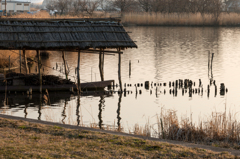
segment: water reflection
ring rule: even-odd
[[[118,131],[121,131],[121,119],[120,114],[121,108],[122,94],[121,92],[119,95],[118,104],[117,115],[117,119]],[[137,94],[137,93],[136,92],[136,94]]]
[[[101,94],[98,107],[99,111],[98,115],[99,123],[99,128],[102,129],[103,129],[102,126],[103,126],[102,113],[103,110],[105,106],[105,102],[103,94],[102,96]]]
[[[81,125],[80,124],[80,116],[79,112],[80,114],[79,108],[80,110],[80,96],[78,93],[77,100],[77,105],[76,110],[77,122],[77,126]]]
[[[25,104],[24,113],[24,117],[27,118],[27,114],[29,114],[27,112],[28,104]]]
[[[66,111],[67,101],[65,99],[64,104],[62,114],[63,120],[62,118],[62,123],[65,124],[65,121],[64,121],[66,118]]]

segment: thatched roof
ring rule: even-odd
[[[95,49],[98,48],[136,48],[137,46],[132,40],[127,33],[122,25],[115,19],[13,19],[4,18],[0,20],[0,50],[23,50],[21,49],[30,50],[85,50],[91,48]]]

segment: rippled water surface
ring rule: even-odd
[[[38,106],[39,96],[35,95],[30,100],[28,97],[21,95],[10,97],[12,105],[8,107],[2,107],[1,112],[12,115],[43,120],[74,124],[80,124],[88,126],[92,123],[107,125],[121,124],[125,129],[131,129],[135,123],[142,125],[148,122],[152,124],[156,123],[156,114],[160,113],[162,108],[176,110],[179,117],[188,117],[192,114],[194,122],[198,122],[199,118],[203,119],[208,116],[214,111],[224,111],[226,109],[236,113],[240,110],[240,100],[239,96],[240,84],[240,28],[234,28],[170,27],[126,27],[126,30],[132,32],[130,35],[133,40],[137,41],[138,49],[127,49],[122,56],[122,82],[133,86],[126,89],[133,92],[121,97],[117,93],[112,96],[81,96],[80,101],[80,105],[77,105],[77,97],[70,97],[69,93],[62,94],[57,92],[50,94],[52,105]],[[81,53],[81,82],[100,81],[98,65],[98,54]],[[195,82],[195,88],[198,88],[200,78],[203,86],[203,94],[194,93],[190,98],[188,93],[182,94],[182,89],[178,90],[178,94],[173,94],[168,85],[169,81],[175,81],[179,79],[189,79]],[[118,56],[105,55],[104,72],[105,80],[109,80],[113,79],[118,83]],[[67,62],[70,68],[71,79],[75,81],[75,68],[77,65],[77,53],[67,52],[66,55]],[[56,61],[60,66],[62,62],[61,53],[57,52],[53,52],[48,59],[43,60],[43,66],[56,67]],[[143,83],[149,81],[154,84],[147,90],[139,86],[137,95],[134,84]],[[208,52],[214,53],[212,68],[212,72],[208,73]],[[210,85],[210,93],[208,98],[207,91],[207,86],[211,77],[216,81],[217,91],[215,95],[215,87]],[[44,74],[54,74],[64,77],[63,74],[52,69],[45,68]],[[224,83],[229,91],[224,95],[220,95],[220,83]],[[130,59],[132,64],[131,76],[129,78],[129,63]],[[157,84],[167,83],[166,88]],[[139,90],[143,91],[140,95]]]

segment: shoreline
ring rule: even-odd
[[[227,148],[221,148],[207,145],[197,144],[180,141],[172,140],[168,140],[155,138],[142,136],[124,133],[121,132],[104,130],[78,126],[63,124],[45,121],[36,120],[34,119],[30,119],[26,118],[18,117],[7,115],[0,114],[0,121],[2,117],[2,119],[5,119],[12,120],[14,123],[19,122],[26,122],[34,124],[42,124],[48,126],[60,127],[64,129],[78,130],[83,131],[88,131],[112,135],[116,136],[117,135],[118,136],[134,138],[138,138],[144,140],[148,140],[154,142],[172,144],[182,146],[193,149],[204,149],[212,151],[218,153],[223,153],[227,152],[230,153],[236,157],[239,156],[240,158],[240,151],[238,150],[231,149]],[[26,126],[21,126],[24,127]]]

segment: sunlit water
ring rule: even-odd
[[[133,92],[121,97],[117,93],[110,97],[102,96],[82,96],[80,99],[80,106],[77,106],[77,97],[70,97],[69,93],[62,95],[57,92],[49,94],[52,99],[51,105],[42,106],[39,110],[39,95],[34,96],[30,99],[23,95],[19,95],[11,97],[13,104],[9,107],[2,107],[1,113],[10,114],[16,116],[52,121],[69,124],[79,124],[88,126],[92,123],[107,125],[121,124],[126,130],[133,128],[134,124],[144,125],[148,122],[153,125],[157,122],[156,114],[160,114],[162,108],[176,110],[179,117],[188,117],[192,114],[193,121],[197,123],[200,119],[204,120],[214,111],[222,112],[226,109],[237,114],[240,109],[240,100],[239,96],[240,84],[240,28],[235,28],[171,27],[126,27],[126,30],[132,32],[130,35],[133,40],[137,41],[138,49],[127,49],[122,56],[122,82],[133,86],[126,89]],[[98,62],[98,54],[81,53],[81,82],[100,81]],[[168,85],[169,81],[175,81],[179,79],[189,79],[197,83],[194,88],[198,88],[200,78],[203,85],[203,95],[199,94],[193,94],[190,98],[188,93],[183,95],[180,89],[177,95],[170,94]],[[104,72],[105,80],[109,80],[114,79],[117,84],[118,80],[118,56],[105,55]],[[56,62],[59,66],[63,63],[60,52],[53,52],[48,59],[42,61],[44,66],[44,73],[58,75],[64,77],[64,75],[58,71],[45,67],[56,68]],[[211,74],[208,73],[208,51],[214,54],[212,68],[212,78],[216,81],[217,89],[217,95],[215,95],[215,88],[211,85],[209,98],[207,95],[207,87]],[[70,78],[75,82],[75,69],[77,66],[77,53],[67,52],[66,58],[70,71]],[[153,86],[148,90],[143,87],[138,87],[138,94],[136,95],[134,84],[143,83],[146,81],[153,82]],[[220,83],[224,83],[229,90],[224,96],[220,95]],[[154,83],[163,83],[167,83],[167,87],[159,86],[154,87]],[[131,75],[129,78],[129,61],[131,61]],[[32,71],[34,71],[34,65]]]

